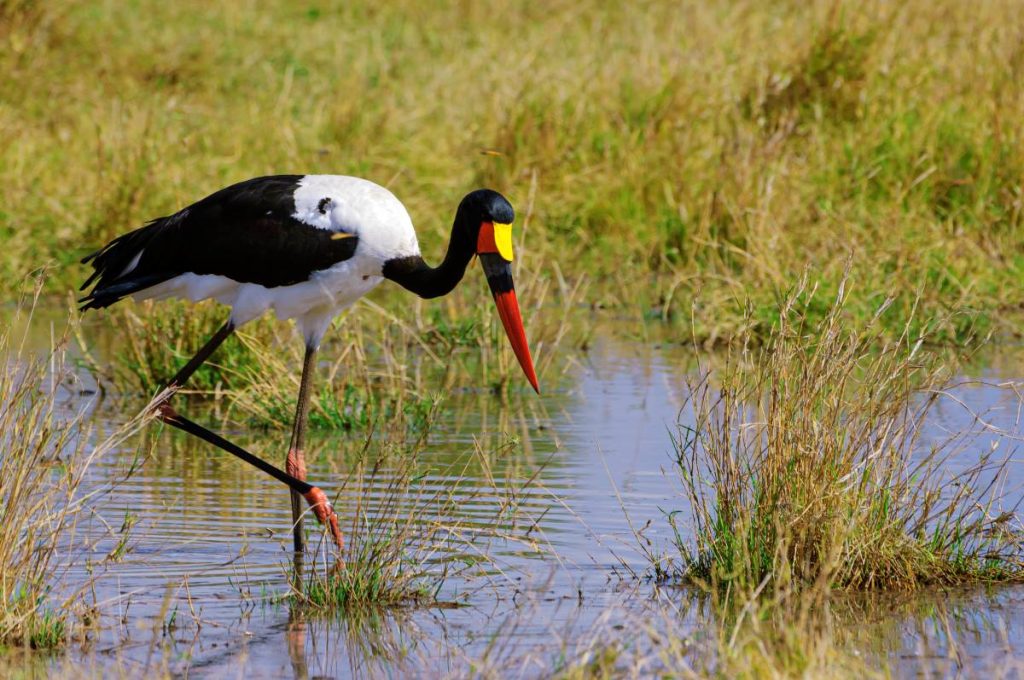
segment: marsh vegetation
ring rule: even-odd
[[[675,440],[675,462],[692,514],[694,534],[677,529],[678,575],[736,593],[824,590],[897,590],[975,582],[1020,580],[1024,563],[1016,497],[1002,496],[1014,452],[994,445],[990,450],[970,450],[978,444],[965,432],[951,432],[944,438],[924,440],[930,413],[953,388],[954,372],[949,356],[926,345],[928,336],[912,336],[910,321],[901,337],[885,340],[879,321],[890,301],[886,300],[866,324],[844,313],[850,294],[844,284],[821,320],[807,319],[818,291],[800,288],[792,292],[779,311],[779,320],[762,347],[743,346],[727,353],[722,369],[705,373],[689,386],[695,420],[681,424]],[[656,560],[655,569],[660,576],[672,568]],[[951,461],[973,461],[955,473]]]
[[[364,175],[387,185],[408,205],[427,254],[436,252],[449,227],[455,200],[469,187],[489,184],[509,195],[520,210],[521,276],[569,286],[585,275],[595,287],[589,300],[633,316],[656,313],[702,341],[728,340],[748,324],[767,330],[776,306],[776,292],[795,284],[809,265],[832,294],[852,252],[854,281],[865,281],[849,308],[869,318],[878,294],[896,294],[882,323],[898,334],[919,290],[922,321],[942,318],[941,338],[961,340],[969,319],[1003,331],[1014,330],[1013,311],[1020,308],[1022,53],[1013,2],[994,1],[977,8],[948,3],[779,5],[729,2],[686,6],[654,2],[638,8],[569,3],[533,8],[509,1],[483,7],[349,4],[328,9],[281,3],[258,8],[233,2],[197,11],[187,3],[121,6],[57,0],[49,3],[4,2],[0,23],[4,139],[17,140],[0,151],[0,174],[6,198],[0,221],[7,248],[0,272],[7,286],[47,259],[58,265],[49,290],[64,293],[82,278],[76,259],[127,228],[177,209],[234,180],[286,170]],[[450,329],[467,322],[464,314],[440,314]],[[466,308],[470,295],[455,297],[446,310]],[[536,300],[537,287],[522,285],[528,299]]]
[[[74,393],[81,388],[68,357],[69,338],[67,329],[54,337],[43,352],[29,345],[25,326],[32,324],[39,288],[20,298],[0,336],[0,523],[0,648],[48,649],[62,647],[70,637],[72,625],[91,617],[90,611],[76,603],[87,583],[69,587],[62,578],[77,554],[114,539],[116,546],[97,562],[117,560],[126,528],[118,532],[108,525],[106,534],[80,535],[79,521],[90,514],[120,480],[114,474],[105,485],[87,484],[92,462],[117,450],[142,423],[142,418],[128,419],[111,432],[103,432],[89,422],[90,413],[75,409]]]

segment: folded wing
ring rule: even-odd
[[[186,273],[220,275],[241,283],[256,283],[270,288],[295,284],[308,280],[311,274],[353,257],[358,243],[358,237],[338,238],[338,233],[295,220],[295,191],[302,175],[281,175],[253,179],[225,188],[170,216],[157,219],[142,227],[117,238],[82,260],[93,265],[94,271],[80,289],[93,288],[80,300],[83,309],[104,308],[123,298]]]

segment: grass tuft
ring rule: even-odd
[[[814,39],[805,52],[788,68],[772,76],[759,92],[747,94],[742,109],[769,132],[780,133],[799,124],[805,124],[856,120],[860,111],[860,97],[867,74],[867,59],[876,32],[870,30],[855,34],[843,27],[826,26]]]
[[[999,491],[1009,461],[994,449],[979,451],[965,470],[956,467],[971,442],[966,432],[939,443],[921,441],[923,426],[950,378],[951,367],[924,347],[925,338],[905,333],[896,341],[883,342],[880,320],[887,303],[867,322],[858,322],[848,314],[846,283],[818,321],[809,312],[817,303],[816,291],[797,290],[781,308],[778,321],[762,347],[730,351],[724,367],[691,386],[695,425],[679,427],[675,460],[694,527],[692,540],[678,524],[678,514],[671,515],[679,557],[675,574],[715,589],[739,594],[845,590],[912,589],[928,585],[1017,580],[1024,576],[1020,527],[1014,507],[1001,509]],[[673,570],[662,563],[657,569],[665,576]]]
[[[163,389],[177,372],[228,318],[228,310],[211,303],[192,305],[177,301],[162,301],[157,308],[152,302],[139,305],[122,304],[109,310],[98,323],[110,324],[119,330],[111,337],[118,346],[110,351],[115,360],[111,362],[97,360],[92,354],[99,352],[107,353],[105,347],[94,347],[79,333],[78,342],[86,352],[85,364],[91,372],[118,396],[148,397]],[[242,372],[258,372],[259,366],[248,344],[233,338],[219,348],[213,358],[202,365],[189,380],[186,390],[209,394],[223,392],[239,384]],[[271,320],[265,319],[249,325],[241,332],[243,337],[258,334],[267,337],[272,331]]]
[[[368,432],[376,425],[385,425],[388,430],[401,429],[413,432],[424,432],[442,399],[428,392],[421,375],[410,376],[406,369],[407,347],[398,347],[402,339],[385,338],[375,346],[364,337],[343,331],[322,351],[312,394],[309,421],[311,427],[342,431]],[[226,393],[234,413],[256,426],[286,429],[291,426],[299,387],[302,345],[286,332],[260,330],[238,336],[253,362],[235,376],[233,388]],[[375,366],[366,355],[375,350],[386,354]]]

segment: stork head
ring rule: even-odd
[[[466,195],[459,207],[459,222],[476,233],[468,235],[475,244],[475,251],[479,258],[493,296],[502,323],[520,365],[532,387],[539,393],[539,386],[530,352],[514,287],[511,266],[513,260],[512,227],[515,212],[508,200],[498,192],[487,189],[481,189]]]

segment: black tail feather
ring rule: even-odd
[[[133,278],[100,288],[99,286],[88,294],[77,301],[81,304],[80,310],[98,309],[107,307],[127,296],[167,280],[166,275],[153,274]]]
[[[161,218],[133,231],[116,238],[103,247],[82,258],[82,263],[91,263],[94,270],[78,290],[84,291],[95,282],[93,290],[77,301],[82,303],[80,310],[105,308],[127,296],[176,276],[176,272],[156,271],[141,260],[129,271],[129,266],[161,232],[168,218]]]

